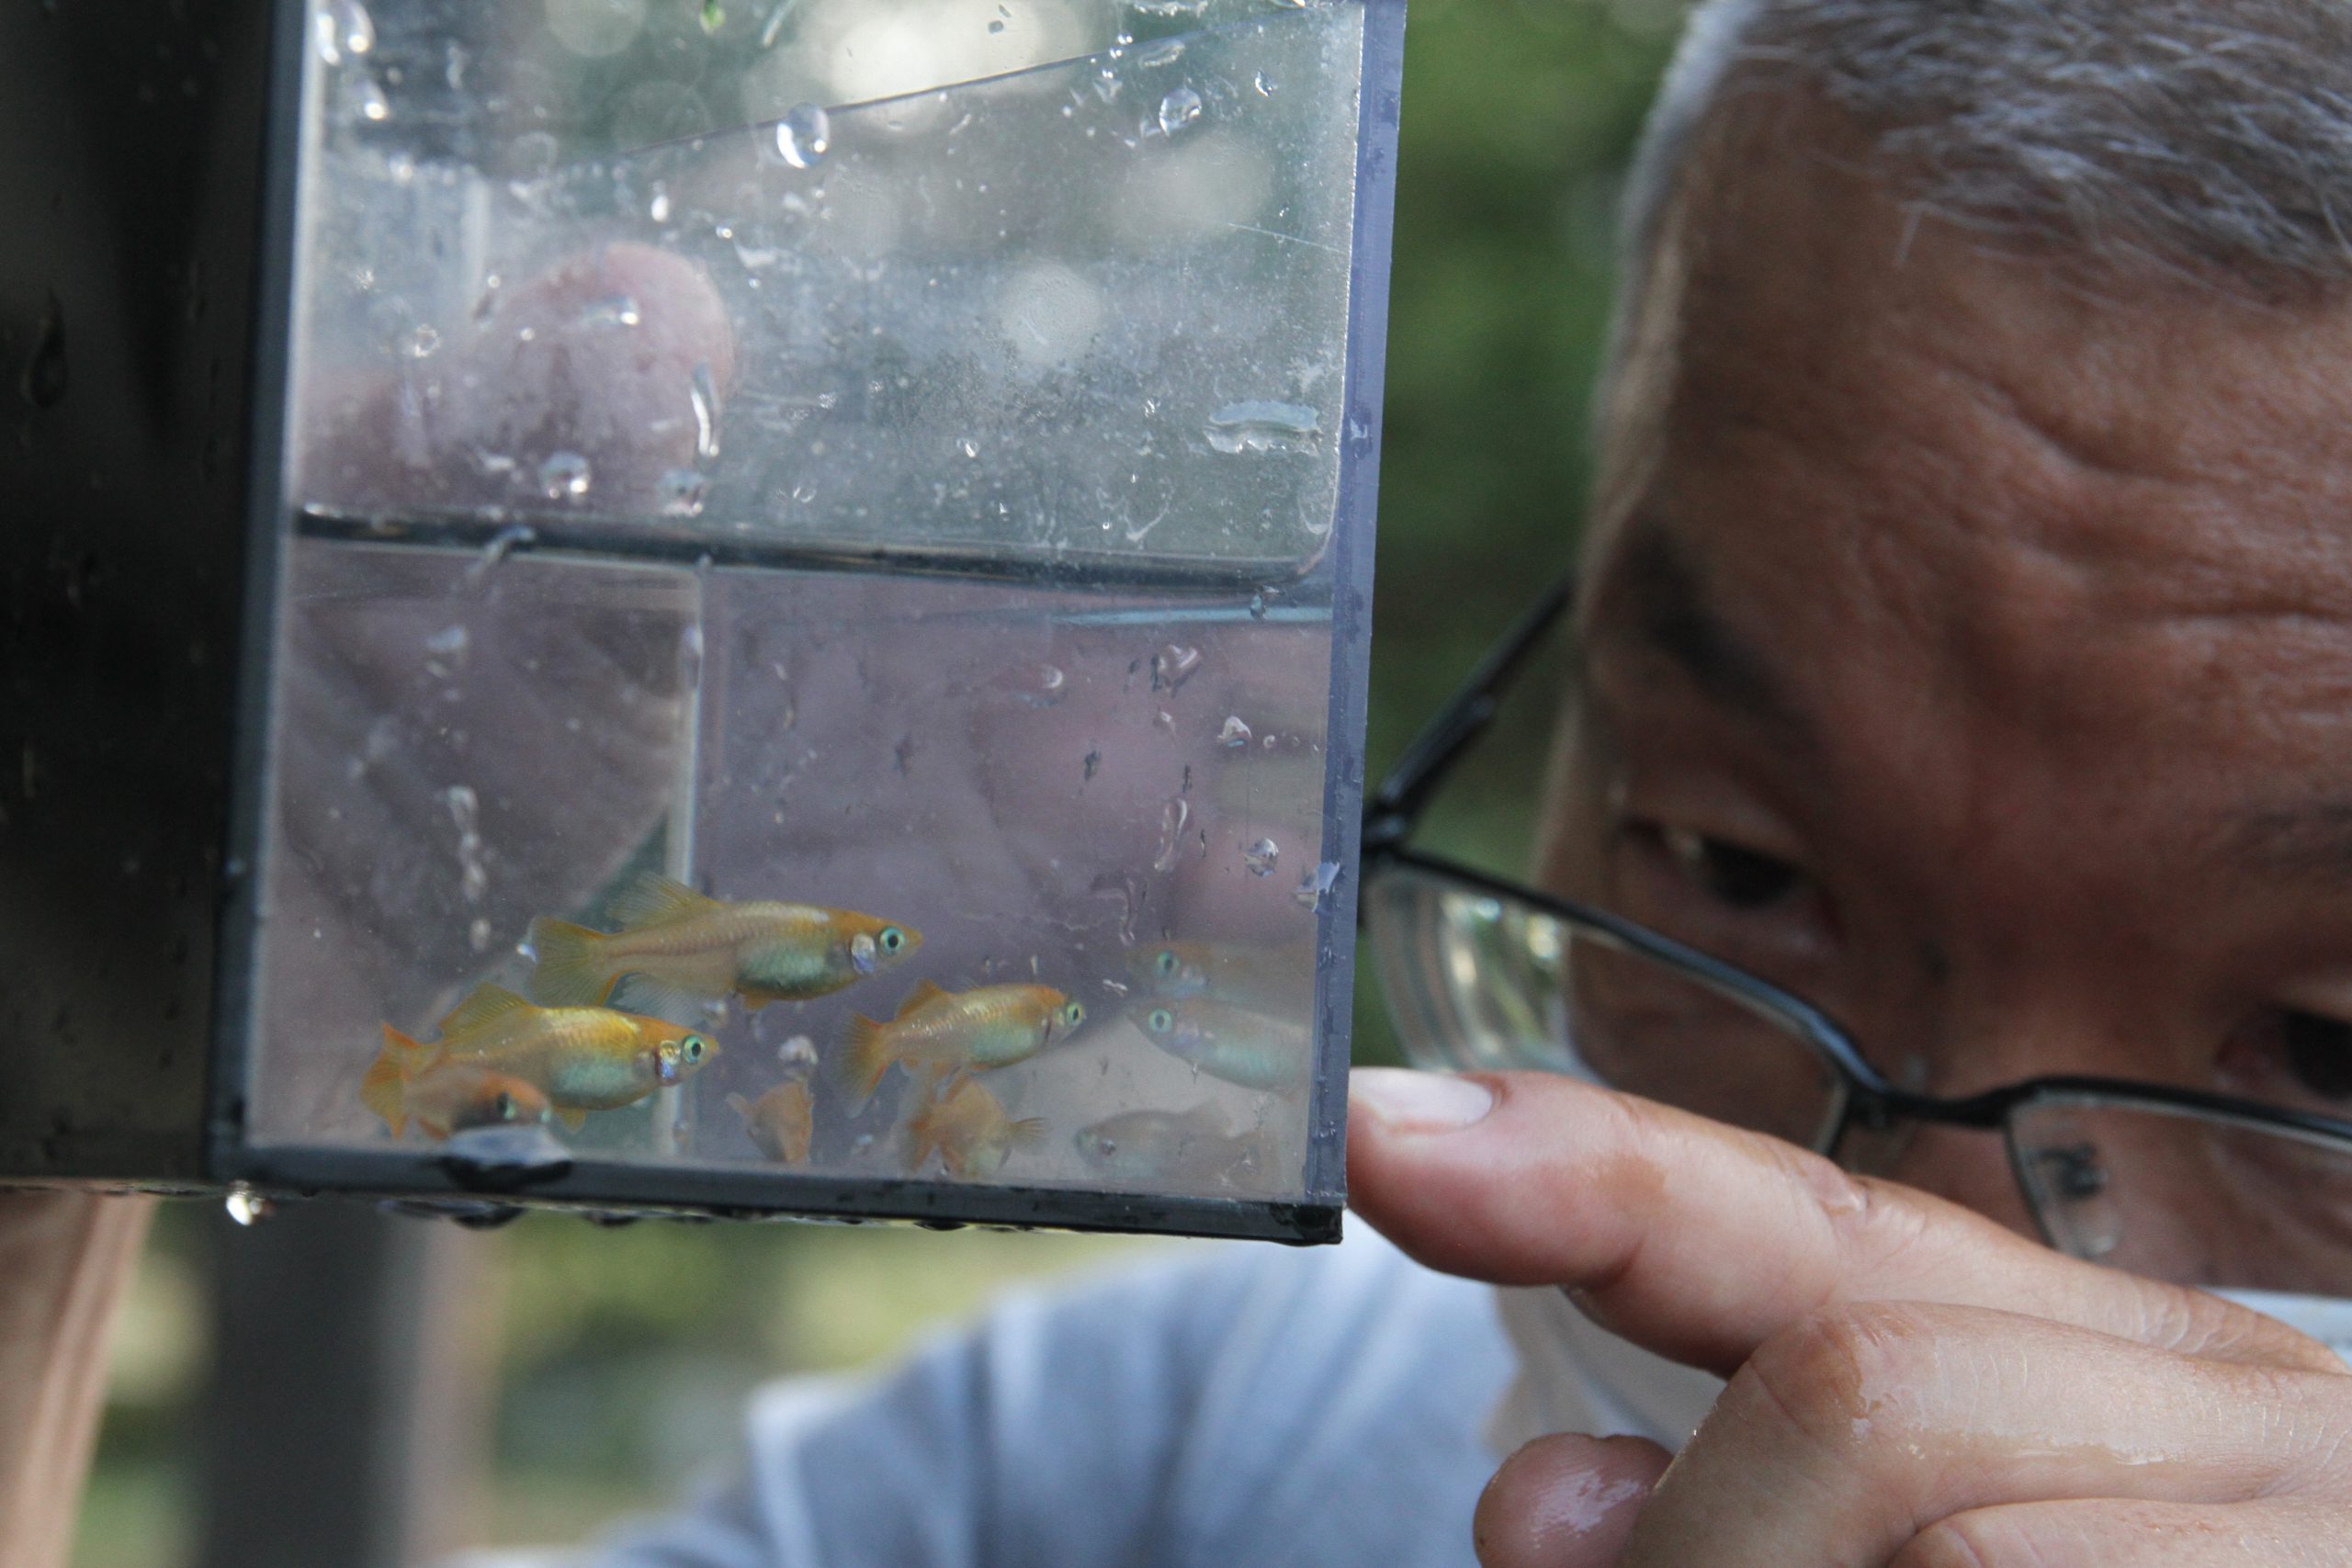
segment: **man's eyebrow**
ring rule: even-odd
[[[1598,619],[1622,619],[1644,647],[1667,658],[1683,671],[1702,694],[1720,705],[1759,718],[1798,739],[1810,739],[1811,727],[1767,658],[1722,619],[1710,603],[1700,570],[1681,543],[1664,526],[1635,520],[1601,590],[1618,602],[1602,607]]]
[[[2228,856],[2270,875],[2337,882],[2352,879],[2352,797],[2317,800],[2290,807],[2266,807],[2246,811],[2232,818],[2225,839]]]

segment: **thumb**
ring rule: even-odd
[[[1602,1438],[1555,1434],[1526,1444],[1508,1459],[1482,1493],[1474,1519],[1474,1540],[1482,1568],[1611,1568],[1617,1561],[1645,1500],[1670,1460],[1665,1450],[1645,1439],[1628,1437]]]

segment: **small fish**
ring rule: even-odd
[[[565,1125],[577,1129],[587,1111],[620,1108],[682,1081],[718,1055],[717,1043],[689,1029],[662,1020],[597,1007],[537,1007],[499,986],[483,984],[440,1022],[440,1039],[421,1043],[385,1023],[383,1051],[365,1081],[383,1082],[382,1074],[414,1079],[445,1061],[466,1064],[521,1079],[538,1089]]]
[[[1150,1110],[1122,1112],[1079,1130],[1072,1138],[1077,1151],[1090,1168],[1107,1176],[1131,1181],[1163,1181],[1172,1178],[1193,1180],[1231,1180],[1268,1165],[1272,1140],[1264,1128],[1246,1134],[1235,1134],[1214,1107],[1205,1103],[1182,1113]]]
[[[606,1002],[625,978],[642,1005],[663,1010],[684,1009],[740,993],[753,1011],[774,1000],[804,1000],[833,993],[903,961],[921,946],[922,937],[910,927],[853,911],[777,902],[722,903],[663,875],[647,874],[616,901],[612,914],[622,929],[609,935],[546,916],[533,921],[528,939],[536,958],[531,990],[543,1004],[571,1005]]]
[[[1198,942],[1166,942],[1135,948],[1127,955],[1127,965],[1136,981],[1148,996],[1163,998],[1204,997],[1250,1010],[1295,1010],[1311,992],[1313,964],[1305,946],[1261,947]]]
[[[740,1094],[729,1094],[727,1103],[741,1119],[750,1139],[768,1159],[796,1166],[807,1161],[813,1135],[813,1093],[807,1080],[793,1078],[771,1088],[755,1100],[748,1100]]]
[[[472,1063],[450,1060],[420,1063],[421,1054],[386,1051],[363,1077],[360,1093],[363,1103],[382,1118],[393,1138],[401,1137],[411,1121],[431,1138],[444,1141],[455,1133],[480,1127],[541,1122],[551,1110],[547,1095],[528,1081]]]
[[[939,1100],[920,1109],[908,1122],[912,1141],[912,1169],[919,1173],[933,1153],[938,1153],[948,1174],[956,1179],[986,1179],[998,1173],[1013,1149],[1033,1147],[1042,1139],[1046,1125],[1041,1118],[1011,1121],[998,1100],[969,1076],[959,1076]]]
[[[1215,1077],[1250,1089],[1287,1091],[1304,1082],[1311,1055],[1309,1032],[1306,1027],[1203,996],[1155,1001],[1129,1007],[1127,1016],[1161,1049]]]
[[[1060,991],[1042,985],[1002,985],[952,994],[928,981],[919,984],[892,1019],[884,1022],[854,1014],[846,1032],[842,1077],[855,1103],[864,1104],[895,1061],[935,1077],[956,1070],[988,1070],[1035,1056],[1055,1039],[1071,1035],[1085,1020],[1085,1007]]]

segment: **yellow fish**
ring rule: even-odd
[[[1128,1009],[1128,1016],[1158,1047],[1216,1077],[1254,1089],[1286,1091],[1303,1083],[1311,1059],[1311,1037],[1306,1026],[1253,1011],[1204,996],[1137,1003]]]
[[[1303,1005],[1312,994],[1313,962],[1307,946],[1261,947],[1198,942],[1165,942],[1136,947],[1127,954],[1127,968],[1147,995],[1163,998],[1206,997],[1237,1006],[1265,1010],[1293,1010]]]
[[[729,1094],[726,1103],[741,1118],[748,1136],[768,1159],[796,1166],[807,1161],[813,1135],[813,1093],[807,1080],[793,1078],[773,1087],[753,1102],[738,1094]]]
[[[1040,985],[1003,985],[951,994],[929,981],[919,984],[892,1019],[884,1022],[854,1014],[846,1032],[842,1077],[855,1103],[864,1104],[895,1061],[935,1077],[954,1070],[989,1070],[1034,1056],[1054,1039],[1072,1034],[1085,1020],[1084,1006],[1054,988]]]
[[[551,1108],[546,1095],[534,1084],[478,1064],[444,1058],[431,1062],[421,1061],[424,1052],[385,1051],[363,1077],[360,1093],[363,1103],[384,1120],[393,1138],[401,1136],[411,1120],[432,1139],[446,1140],[454,1133],[480,1127],[537,1122],[547,1119]]]
[[[948,1174],[956,1179],[986,1179],[998,1173],[1013,1149],[1035,1146],[1046,1127],[1042,1118],[1011,1121],[996,1098],[968,1076],[958,1077],[941,1099],[920,1109],[908,1122],[912,1140],[912,1169],[918,1173],[934,1152],[939,1155]]]
[[[1183,1113],[1148,1110],[1118,1113],[1079,1130],[1072,1139],[1077,1151],[1090,1168],[1115,1179],[1138,1182],[1170,1179],[1231,1180],[1266,1166],[1273,1144],[1268,1128],[1236,1135],[1211,1105],[1204,1104]]]
[[[717,1043],[687,1028],[655,1018],[593,1007],[538,1007],[496,985],[483,984],[440,1022],[440,1039],[424,1044],[384,1024],[384,1048],[365,1081],[417,1077],[444,1062],[467,1064],[518,1078],[539,1089],[565,1125],[577,1129],[587,1111],[620,1108],[682,1081],[718,1055]]]
[[[531,990],[543,1004],[571,1005],[605,1002],[625,978],[647,1007],[675,1010],[740,993],[753,1011],[773,1000],[803,1000],[830,994],[901,962],[921,947],[922,936],[910,927],[858,912],[777,902],[722,903],[668,877],[648,873],[613,905],[621,931],[609,935],[546,916],[533,921],[528,939],[536,958]]]

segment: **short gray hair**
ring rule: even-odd
[[[1752,78],[1811,89],[1852,118],[1888,162],[1902,199],[1951,222],[2123,277],[2183,277],[2261,300],[2331,296],[2352,288],[2352,0],[1710,0],[1695,11],[1636,159],[1624,220],[1628,291],[1638,289],[1693,139],[1729,89]]]

